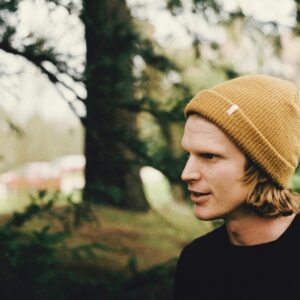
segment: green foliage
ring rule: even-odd
[[[197,60],[209,64],[210,55],[215,63],[214,67],[224,78],[234,78],[240,73],[227,62],[223,62],[222,53],[223,45],[216,42],[215,37],[209,38],[187,27],[187,31],[192,35],[197,59],[192,62],[189,86],[184,78],[183,71],[153,39],[153,29],[148,36],[137,29],[126,1],[82,1],[82,5],[72,0],[56,0],[44,1],[49,14],[56,9],[66,10],[77,17],[81,9],[80,18],[85,26],[86,56],[85,72],[77,71],[83,68],[72,67],[71,54],[61,53],[54,43],[49,43],[47,36],[43,37],[30,33],[30,39],[22,39],[16,42],[14,38],[16,28],[10,25],[5,16],[8,12],[12,13],[17,12],[19,1],[1,1],[0,25],[4,28],[0,48],[6,52],[22,56],[46,74],[51,82],[65,88],[86,105],[87,117],[81,119],[86,129],[85,151],[87,162],[85,171],[86,181],[84,197],[92,201],[101,201],[122,207],[128,197],[122,197],[130,188],[130,184],[126,184],[128,176],[133,174],[136,166],[150,165],[159,169],[173,182],[179,182],[183,161],[176,148],[176,139],[172,139],[171,127],[175,123],[182,126],[184,120],[183,108],[192,95],[191,89],[199,89],[204,82],[212,81],[212,77],[203,70]],[[232,12],[225,11],[220,1],[210,0],[192,0],[192,11],[207,22],[207,26],[226,27],[236,19],[248,29],[262,27],[255,21],[244,22],[246,18],[240,10]],[[156,136],[146,140],[140,139],[135,117],[142,111],[152,115],[153,121],[159,129]],[[167,8],[174,15],[182,14],[184,7],[184,0],[166,0]],[[88,97],[85,102],[68,81],[60,79],[66,76],[73,83],[79,82],[85,84]],[[272,32],[274,50],[279,53],[281,45],[278,36],[278,29],[275,23]],[[137,56],[141,59],[140,75],[134,75],[134,60]],[[178,78],[172,81],[168,75],[177,72]],[[206,56],[205,45],[210,45],[211,54]],[[137,175],[134,180],[137,187],[142,185]],[[136,204],[143,196],[136,192]],[[233,26],[238,35],[243,29]],[[184,49],[184,57],[192,56]],[[67,101],[71,108],[74,101]],[[264,35],[263,29],[260,35]]]
[[[300,0],[294,0],[296,11],[296,23],[294,27],[293,28],[294,33],[297,33],[295,34],[300,35]]]
[[[1,1],[0,4],[0,10],[6,10],[11,12],[15,12],[17,9],[17,5],[18,7],[19,0],[13,0],[7,1],[7,0],[5,1]]]
[[[121,206],[122,202],[124,196],[122,191],[118,186],[114,185],[103,184],[103,182],[101,181],[96,181],[89,187],[91,195],[91,198],[89,198],[89,201],[93,203],[104,204],[108,202],[107,199],[109,199],[109,201],[110,205],[115,206]]]
[[[204,13],[209,9],[211,9],[217,13],[221,13],[220,12],[222,8],[219,1],[211,0],[193,0],[193,2],[194,6],[193,11],[199,13]]]
[[[2,33],[2,38],[1,36],[2,41],[3,39],[9,37],[15,32],[15,28],[12,27],[7,24],[7,15],[10,13],[14,13],[16,12],[18,8],[19,0],[12,0],[8,1],[1,1],[0,4],[0,26],[4,26],[4,33]]]
[[[173,15],[176,15],[182,12],[182,1],[180,0],[168,0],[167,3],[167,7]]]
[[[158,169],[162,171],[168,178],[171,182],[181,182],[180,177],[180,175],[186,162],[186,156],[187,155],[183,154],[179,157],[175,157],[174,154],[170,153],[169,149],[167,148],[163,148],[165,149],[162,149],[153,156],[153,166]]]
[[[138,271],[138,262],[136,257],[132,256],[128,261],[128,266],[121,272],[115,273],[107,271],[93,265],[88,265],[87,261],[97,261],[97,251],[114,251],[114,249],[104,244],[96,242],[88,244],[81,244],[69,247],[65,240],[70,236],[70,232],[63,227],[60,231],[53,231],[50,223],[39,229],[26,230],[26,223],[38,215],[47,213],[52,216],[57,216],[50,211],[54,209],[53,205],[57,200],[53,197],[49,202],[40,206],[36,203],[31,204],[23,213],[14,214],[7,222],[0,226],[0,283],[0,299],[9,299],[36,300],[40,299],[53,300],[99,299],[108,300],[167,299],[171,299],[171,286],[175,266],[174,261],[166,263],[142,272]],[[73,208],[71,215],[77,210]],[[72,259],[66,261],[65,257]]]
[[[300,23],[300,1],[298,0],[294,0],[296,8],[296,20],[298,27]]]
[[[225,67],[224,68],[224,72],[227,78],[229,79],[233,79],[239,76],[240,75],[237,71],[232,68],[228,66],[227,66]]]
[[[154,49],[153,42],[148,39],[140,38],[140,40],[137,46],[137,54],[141,55],[145,62],[151,66],[163,72],[167,72],[171,70],[176,70],[178,69],[174,62],[172,62],[169,58],[162,54],[158,54]]]
[[[221,7],[218,1],[212,0],[194,0],[192,1],[193,7],[193,12],[196,13],[204,14],[205,16],[205,12],[209,9],[211,9],[216,12],[219,13],[221,9]],[[183,5],[184,1],[182,0],[168,0],[167,3],[167,7],[174,16],[183,12]]]
[[[298,164],[297,166],[294,174],[290,181],[290,188],[294,191],[298,193],[300,193],[300,164],[300,160],[298,160]]]
[[[11,226],[2,226],[0,229],[0,248],[1,246],[0,261],[1,266],[0,273],[1,288],[0,291],[1,299],[63,299],[63,289],[64,281],[68,276],[63,264],[57,256],[56,246],[65,236],[60,233],[49,233],[49,226],[46,226],[40,230],[33,231],[29,233],[25,233]]]

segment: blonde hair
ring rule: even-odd
[[[253,208],[255,213],[260,216],[273,218],[281,216],[287,216],[296,213],[300,213],[300,195],[288,188],[283,188],[278,185],[275,181],[260,168],[254,163],[248,159],[245,170],[245,175],[242,181],[250,187],[247,197],[247,203]]]
[[[235,143],[267,172],[273,180],[283,187],[288,188],[290,178],[294,173],[298,158],[300,146],[300,137],[298,128],[300,128],[300,92],[294,84],[288,81],[267,75],[257,74],[252,74],[232,79],[216,85],[211,88],[200,91],[185,107],[185,114],[187,118],[191,113],[199,113],[205,118],[219,127]]]
[[[300,194],[297,193],[288,188],[282,187],[269,175],[248,157],[246,157],[245,174],[242,180],[243,183],[249,185],[249,191],[247,197],[247,204],[252,207],[255,213],[260,216],[272,218],[290,215],[294,213],[300,213]],[[187,118],[192,115],[195,115],[200,118],[209,120],[197,112],[187,112]]]

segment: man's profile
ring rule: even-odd
[[[194,206],[195,216],[201,220],[223,219],[225,224],[212,232],[196,239],[184,248],[179,258],[174,281],[174,300],[209,299],[300,299],[300,219],[299,212],[300,196],[289,189],[289,182],[297,166],[300,153],[300,94],[295,85],[287,81],[266,75],[247,75],[230,80],[198,93],[186,106],[185,113],[187,119],[181,145],[189,156],[181,177],[187,184]]]

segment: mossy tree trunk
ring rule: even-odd
[[[86,47],[87,45],[85,80],[88,95],[86,102],[87,113],[86,122],[85,152],[87,160],[85,172],[86,184],[84,192],[85,201],[92,201],[110,204],[135,210],[145,211],[149,209],[143,190],[139,172],[140,166],[135,155],[131,150],[130,144],[136,139],[137,132],[135,114],[125,110],[123,105],[133,100],[133,89],[134,79],[132,73],[132,61],[136,39],[136,35],[134,31],[130,13],[124,0],[84,0],[83,5],[82,19],[85,25]]]

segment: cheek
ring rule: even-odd
[[[243,177],[245,173],[243,160],[237,159],[238,160],[233,160],[223,161],[225,162],[221,165],[220,166],[220,174],[229,181],[234,182],[240,182]]]
[[[233,190],[237,191],[239,194],[244,188],[241,181],[244,175],[244,171],[243,166],[239,165],[235,165],[229,162],[225,162],[215,166],[208,171],[206,177],[208,182],[214,190],[218,193],[231,194]]]

